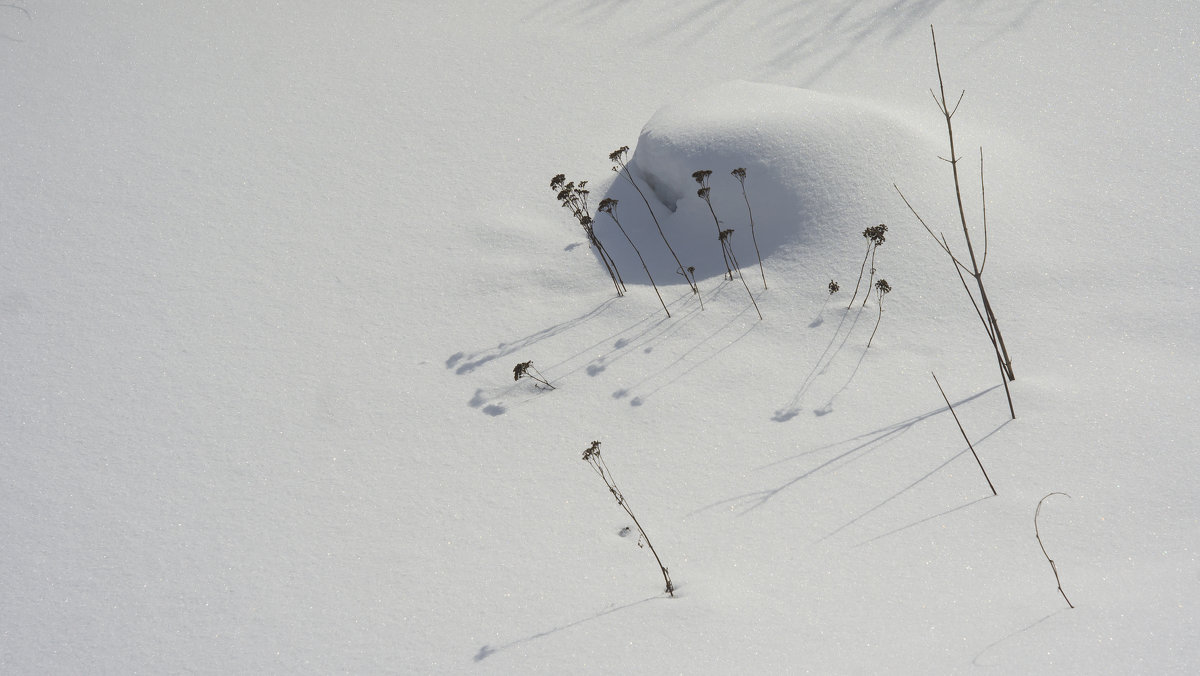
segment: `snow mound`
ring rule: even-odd
[[[691,174],[698,170],[711,170],[711,199],[722,228],[735,228],[734,244],[740,263],[749,267],[755,260],[746,202],[732,170],[741,166],[747,170],[746,189],[755,222],[754,234],[764,259],[782,256],[801,259],[834,253],[849,245],[858,248],[857,232],[885,220],[884,210],[901,204],[891,183],[911,185],[915,176],[927,174],[939,151],[937,138],[896,114],[868,102],[784,86],[734,81],[700,91],[659,109],[643,128],[629,166],[654,205],[667,235],[685,265],[695,265],[698,279],[709,278],[724,273],[716,226]],[[635,214],[641,200],[623,180],[612,187],[621,196],[623,213]],[[635,242],[657,236],[643,209]],[[673,262],[656,254],[656,262],[674,267]]]

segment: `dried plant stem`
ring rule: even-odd
[[[582,181],[577,185],[573,181],[567,182],[564,174],[557,174],[550,183],[551,189],[557,191],[557,198],[562,206],[569,209],[584,230],[589,242],[596,250],[610,275],[618,296],[623,296],[626,290],[625,285],[614,260],[605,248],[594,231],[594,221],[587,200],[590,191],[586,189],[587,181]]]
[[[870,269],[868,281],[867,292],[864,296],[864,300],[861,307],[865,307],[869,297],[873,282],[873,277],[877,270],[875,266],[875,256],[879,245],[874,245],[871,247],[870,264]]]
[[[757,244],[755,224],[752,209],[750,205],[745,187],[746,172],[744,168],[738,168],[731,172],[740,183],[745,203],[747,207],[753,244],[755,248],[757,256],[764,287],[764,291],[768,288],[762,261],[761,253]]]
[[[623,227],[618,219],[614,209],[618,202],[614,199],[609,198],[601,202],[599,210],[608,214],[616,224],[631,246],[634,250],[645,271],[668,318],[671,316],[669,310],[666,305],[649,270],[647,265],[638,248]]]
[[[624,146],[609,155],[609,159],[614,162],[613,171],[624,177],[635,189],[643,201],[661,237],[678,266],[676,273],[685,277],[693,293],[698,296],[700,292],[694,278],[694,267],[685,267],[670,244],[648,200],[630,172],[624,158],[628,151],[628,147]]]
[[[940,383],[935,374],[931,372],[932,375],[962,435],[976,460],[978,465],[995,497],[997,492],[981,462],[981,461],[965,431]]]
[[[737,271],[738,278],[742,281],[743,285],[749,296],[761,322],[763,317],[751,291],[750,291],[735,257],[730,240],[733,230],[727,229],[721,233],[721,240],[723,248],[726,252],[733,264],[733,269]]]
[[[1035,529],[1035,535],[1040,546],[1051,567],[1056,580],[1058,590],[1070,608],[1074,608],[1062,587],[1060,578],[1054,561],[1048,554],[1040,536],[1040,532],[1038,528],[1038,517],[1044,500],[1053,495],[1063,495],[1070,498],[1068,494],[1060,492],[1052,492],[1043,497],[1039,502],[1035,511],[1034,521]]]
[[[886,294],[890,292],[891,288],[889,284],[883,278],[876,283],[876,287],[878,298],[878,313],[877,322],[869,339],[867,349],[871,346],[874,337],[881,322],[883,307],[883,300]]]
[[[714,211],[709,198],[705,195],[704,199],[714,219],[718,235],[718,239],[721,247],[723,257],[723,261],[727,268],[726,279],[732,282],[733,276],[732,263],[728,249],[725,242],[722,238],[720,224]]]
[[[609,491],[620,505],[633,521],[638,530],[641,537],[652,552],[659,566],[665,582],[665,590],[670,596],[674,596],[674,586],[670,578],[668,570],[663,564],[648,536],[631,510],[626,500],[614,481],[610,471],[600,453],[600,441],[593,441],[589,447],[585,450],[582,457],[602,479]]]
[[[872,244],[868,243],[867,251],[864,255],[864,259],[860,271],[860,275],[852,298],[847,307],[848,310],[852,307],[856,299],[858,291],[861,285],[861,279],[865,271],[867,262],[873,248]],[[869,296],[870,285],[868,285],[867,292]]]

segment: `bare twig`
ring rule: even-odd
[[[1058,589],[1070,608],[1074,608],[1062,587],[1057,567],[1053,559],[1050,558],[1042,541],[1038,527],[1038,517],[1044,500],[1053,495],[1063,495],[1070,498],[1068,494],[1060,492],[1052,492],[1043,497],[1039,502],[1035,511],[1034,521],[1035,529],[1035,535],[1040,546],[1051,567],[1055,577]]]
[[[994,496],[997,495],[997,492],[981,462],[981,461],[965,431],[941,385],[935,374],[931,372],[932,375],[963,437],[966,441],[982,472]]]

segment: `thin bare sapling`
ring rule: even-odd
[[[983,153],[980,148],[980,175],[982,214],[982,252],[977,255],[965,210],[958,166],[960,159],[956,151],[952,120],[965,94],[965,90],[961,93],[954,105],[950,106],[946,95],[936,42],[936,35],[931,25],[931,35],[939,84],[938,92],[929,91],[945,121],[949,143],[949,158],[940,158],[950,164],[960,225],[965,239],[967,254],[966,263],[951,247],[944,233],[935,233],[895,183],[895,189],[909,209],[928,233],[949,258],[982,324],[993,347],[1009,404],[1011,418],[1016,419],[1008,382],[1015,379],[1011,360],[991,301],[987,293],[983,278],[988,251],[987,216]],[[966,279],[967,275],[974,280],[978,299]]]

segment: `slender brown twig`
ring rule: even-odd
[[[1074,608],[1062,587],[1061,582],[1055,561],[1049,556],[1040,536],[1040,532],[1038,528],[1038,517],[1044,500],[1053,495],[1063,495],[1070,498],[1068,494],[1060,492],[1052,492],[1043,497],[1039,502],[1035,511],[1034,521],[1035,529],[1035,535],[1040,546],[1052,569],[1060,593],[1070,608]]]
[[[935,374],[930,372],[934,379],[963,437],[966,441],[994,496],[996,496],[997,492],[982,464],[980,459],[955,412],[951,404]]]

